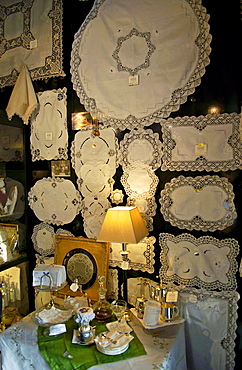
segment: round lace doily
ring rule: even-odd
[[[92,9],[76,34],[71,53],[71,70],[73,86],[87,111],[104,123],[122,130],[151,125],[156,119],[168,117],[172,111],[178,110],[180,105],[186,101],[188,95],[192,94],[201,81],[201,76],[205,73],[205,68],[209,63],[210,45],[211,39],[208,22],[209,17],[200,0],[180,0],[176,1],[160,0],[151,0],[147,1],[135,0],[130,1],[124,0],[96,0]]]
[[[81,198],[79,193],[76,189],[73,183],[69,180],[58,178],[45,178],[38,180],[35,184],[30,190],[28,196],[29,207],[33,210],[37,218],[44,222],[59,225],[70,223],[76,216],[80,211]]]

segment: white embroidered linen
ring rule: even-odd
[[[9,120],[13,119],[12,118],[14,114],[18,115],[22,119],[24,124],[28,124],[29,119],[31,115],[38,105],[38,103],[32,82],[29,73],[28,68],[24,65],[21,70],[11,94],[8,104],[6,108],[6,112]]]
[[[239,127],[240,123],[240,115],[236,113],[229,114],[225,113],[223,114],[211,114],[206,116],[192,117],[178,117],[174,119],[170,118],[164,122],[164,119],[161,123],[162,135],[164,146],[161,170],[174,170],[179,171],[183,170],[225,171],[238,169],[242,167],[242,161],[240,135]]]
[[[86,110],[103,122],[121,129],[150,125],[158,118],[168,117],[171,112],[179,109],[180,104],[186,101],[187,95],[192,94],[199,84],[209,62],[210,46],[211,39],[208,22],[209,17],[200,1],[186,0],[173,1],[161,0],[134,0],[130,2],[123,0],[96,0],[89,14],[77,33],[72,47],[71,60],[71,70],[73,86]]]
[[[185,318],[186,341],[187,361],[187,368],[199,370],[210,369],[234,369],[235,363],[235,351],[234,353],[237,324],[236,325],[239,294],[235,291],[228,292],[228,291],[217,292],[191,288],[183,291],[179,292],[179,304],[181,308],[181,316]]]
[[[165,220],[170,222],[174,226],[184,229],[193,230],[191,229],[208,231],[222,230],[231,225],[235,222],[237,215],[234,203],[234,196],[232,184],[225,177],[211,176],[206,176],[198,176],[194,178],[190,177],[179,176],[166,183],[164,188],[161,192],[161,196],[159,200],[161,205],[161,211]]]
[[[118,150],[118,141],[112,128],[100,128],[98,136],[93,135],[92,130],[78,131],[71,146],[71,156],[72,164],[77,176],[77,182],[78,188],[83,197],[81,213],[84,221],[84,230],[88,238],[97,238],[107,210],[110,206],[108,198],[113,190],[113,186],[114,182],[113,177],[115,175],[118,164],[117,154]]]
[[[34,226],[33,233],[31,238],[33,243],[34,249],[42,256],[47,256],[53,254],[54,254],[55,236],[54,228],[48,224],[43,222],[39,224]]]
[[[136,244],[127,244],[127,249],[129,252],[128,258],[129,260],[129,264],[128,269],[139,270],[150,273],[154,273],[154,263],[155,263],[154,259],[155,255],[154,250],[154,244],[156,240],[152,235],[151,237],[146,237]],[[122,243],[111,243],[110,262],[111,267],[122,267],[122,258],[120,252],[122,249]]]
[[[80,206],[81,198],[79,193],[76,189],[73,183],[69,180],[61,178],[44,178],[37,181],[33,187],[30,190],[28,194],[28,200],[30,208],[33,210],[37,218],[42,221],[49,224],[50,223],[58,225],[61,225],[69,223],[73,220],[80,211]]]
[[[219,289],[220,290],[234,290],[237,288],[236,273],[238,266],[236,259],[239,251],[239,246],[237,241],[232,238],[228,238],[220,240],[210,236],[204,236],[197,238],[187,233],[176,236],[166,233],[161,233],[159,239],[161,250],[160,258],[161,262],[160,275],[161,280],[165,283],[172,282],[176,282],[183,286],[196,286],[211,290]]]
[[[1,0],[1,17],[0,30],[1,38],[0,65],[0,88],[9,85],[14,85],[17,75],[24,63],[27,66],[32,80],[39,79],[48,78],[56,76],[65,76],[62,67],[62,0],[39,0],[23,1]]]
[[[35,117],[32,118],[31,123],[31,133],[30,137],[32,161],[41,160],[64,159],[64,160],[68,159],[67,151],[68,149],[67,113],[66,100],[67,88],[61,88],[56,90],[49,90],[38,93],[39,105],[39,109]]]

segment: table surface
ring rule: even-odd
[[[112,363],[92,366],[90,370],[106,370],[110,369],[123,370],[143,370],[156,369],[187,370],[185,347],[184,323],[162,328],[161,332],[156,336],[145,333],[140,325],[134,320],[129,323],[144,346],[147,355],[136,357],[125,360]],[[37,326],[29,315],[0,334],[0,348],[2,355],[2,370],[50,370],[50,367],[40,353],[37,341]]]

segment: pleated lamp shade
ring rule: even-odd
[[[110,242],[117,243],[127,243],[136,244],[146,236],[148,235],[148,231],[146,227],[145,223],[137,207],[118,206],[113,208],[108,209],[100,231],[97,240],[100,241]]]

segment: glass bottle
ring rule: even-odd
[[[92,306],[95,316],[95,318],[99,321],[104,321],[108,319],[112,316],[112,312],[111,305],[106,299],[106,293],[107,289],[104,286],[105,281],[105,277],[103,276],[99,276],[98,278],[99,286],[100,286],[98,291],[99,293],[99,300]]]

